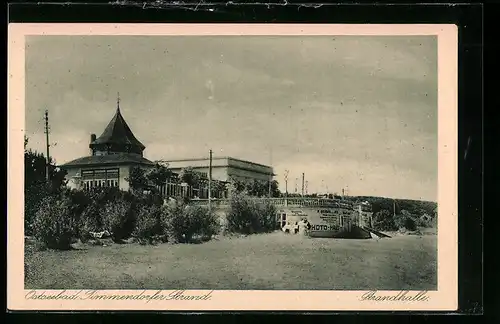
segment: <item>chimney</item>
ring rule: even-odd
[[[91,134],[90,137],[90,139],[89,148],[90,146],[96,139],[96,134]],[[90,154],[93,155],[94,153],[91,147],[90,149]]]

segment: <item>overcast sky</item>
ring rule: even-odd
[[[49,109],[52,147],[51,154],[59,164],[89,154],[88,144],[91,133],[101,134],[115,112],[117,92],[120,92],[122,114],[136,136],[146,147],[145,156],[151,160],[199,157],[206,157],[211,147],[215,156],[231,156],[273,166],[282,189],[284,188],[283,170],[290,169],[288,190],[293,193],[296,179],[304,172],[309,192],[320,191],[339,192],[345,187],[350,195],[372,195],[437,201],[437,39],[430,36],[414,37],[290,36],[284,37],[250,36],[202,37],[124,36],[28,36],[26,48],[26,132],[30,138],[29,147],[44,152],[43,111]]]

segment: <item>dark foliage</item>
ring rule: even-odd
[[[47,164],[46,157],[41,153],[32,150],[26,149],[29,140],[26,136],[24,142],[25,147],[24,156],[24,169],[25,173],[24,182],[25,193],[24,197],[25,201],[24,226],[26,235],[33,235],[32,227],[36,212],[40,209],[42,201],[46,198],[55,196],[59,194],[64,186],[66,172],[54,166],[54,162],[50,157],[48,170],[49,172],[49,183],[46,179],[47,169]]]
[[[233,194],[231,197],[229,210],[226,215],[227,231],[246,234],[268,232],[276,229],[276,219],[275,221],[276,207],[268,202],[264,202],[252,199],[246,192]]]
[[[172,201],[163,208],[162,215],[162,224],[164,232],[169,242],[175,243],[184,242],[188,243],[192,242],[195,236],[204,239],[209,239],[219,231],[220,224],[218,219],[215,214],[209,211],[207,207],[185,205],[184,202]]]

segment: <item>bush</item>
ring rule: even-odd
[[[254,208],[257,213],[259,221],[259,225],[258,232],[269,232],[278,228],[278,225],[276,221],[276,215],[277,211],[276,207],[266,200],[261,202],[257,201],[253,201]]]
[[[393,231],[398,229],[398,227],[395,223],[393,216],[389,211],[384,209],[374,213],[372,217],[374,229],[382,231]]]
[[[183,242],[192,242],[196,235],[205,239],[209,239],[217,232],[219,225],[217,217],[205,207],[199,206],[191,206],[184,203],[175,201],[170,203],[162,209],[162,223],[164,232],[170,242],[174,243]]]
[[[71,211],[71,200],[64,196],[60,198],[54,197],[48,197],[43,199],[33,221],[33,230],[35,238],[49,248],[65,250],[70,249],[75,227],[74,226],[74,216]]]
[[[70,195],[74,205],[75,214],[78,215],[78,226],[76,235],[84,242],[91,238],[90,232],[100,232],[107,229],[103,217],[106,213],[103,210],[107,204],[117,201],[124,201],[132,206],[132,205],[137,199],[135,196],[127,192],[121,192],[118,188],[108,187],[104,187],[100,188],[94,188],[90,190],[73,190]],[[127,231],[131,232],[131,220],[127,219],[126,223]],[[132,208],[128,216],[133,215]]]
[[[170,201],[167,205],[162,208],[161,217],[161,221],[162,227],[164,234],[169,242],[174,243],[179,243],[182,239],[182,227],[184,214],[184,210],[186,206],[183,202],[175,201]]]
[[[142,205],[138,208],[137,215],[135,224],[134,235],[141,243],[147,243],[151,244],[154,237],[162,234],[161,213],[161,207],[153,205],[152,206],[146,205]]]
[[[401,214],[397,215],[395,219],[394,220],[396,225],[399,229],[403,229],[403,228],[410,231],[413,231],[417,229],[417,224],[412,214],[405,210],[401,211]]]
[[[120,242],[124,239],[130,236],[132,232],[134,219],[131,207],[131,203],[123,199],[118,199],[116,200],[107,202],[104,207],[100,211],[100,218],[102,219],[105,230],[106,229],[111,233],[112,239],[116,242]]]
[[[417,226],[427,228],[436,228],[437,226],[437,219],[425,213],[420,218],[416,219],[417,225]]]
[[[220,221],[216,214],[212,211],[209,211],[207,207],[195,206],[190,206],[186,209],[190,219],[194,220],[195,227],[197,230],[195,234],[200,235],[204,239],[211,239],[213,235],[219,234],[220,228]]]
[[[259,233],[273,231],[276,227],[275,219],[276,211],[275,206],[266,201],[259,201],[254,199],[250,199],[246,193],[236,193],[231,196],[229,211],[226,216],[227,230],[231,232],[235,232],[245,234]]]
[[[51,196],[51,192],[49,187],[43,180],[38,182],[32,182],[29,186],[25,186],[24,205],[24,225],[25,235],[33,235],[33,223],[36,216],[37,211],[39,210],[42,203],[47,197]]]

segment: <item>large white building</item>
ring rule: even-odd
[[[249,181],[258,180],[264,182],[272,181],[274,174],[272,167],[248,161],[246,161],[230,157],[212,157],[212,179],[227,182],[232,179],[242,181]],[[196,171],[208,176],[209,166],[210,162],[208,157],[204,158],[182,159],[166,161],[173,172],[178,173],[184,168],[191,167]]]

